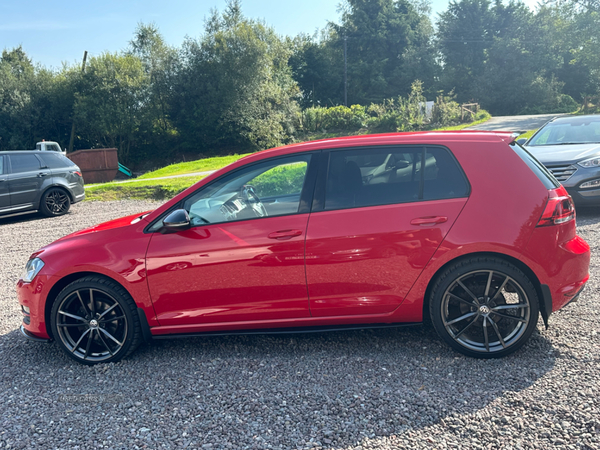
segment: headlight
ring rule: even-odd
[[[578,165],[585,168],[589,168],[600,167],[600,157],[598,156],[593,158],[578,162]]]
[[[28,261],[26,266],[24,275],[21,277],[24,282],[30,283],[37,275],[44,266],[44,262],[40,259],[36,257]]]

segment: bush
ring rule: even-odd
[[[374,103],[366,107],[359,105],[353,105],[349,108],[344,106],[324,107],[310,107],[299,113],[298,118],[298,129],[305,133],[311,133],[327,131],[332,132],[355,132],[365,127],[369,132],[389,132],[422,130],[433,123],[440,126],[445,126],[460,123],[461,112],[460,105],[452,99],[452,96],[439,96],[434,106],[431,119],[426,118],[425,99],[421,82],[417,80],[412,84],[411,92],[407,98],[401,97],[387,99],[380,103]],[[470,117],[470,121],[476,119]]]

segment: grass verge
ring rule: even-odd
[[[205,176],[192,176],[188,177],[183,177],[159,180],[154,180],[125,183],[119,183],[111,182],[86,188],[86,201],[105,201],[125,199],[137,199],[142,200],[147,199],[162,200],[171,198],[203,178]]]
[[[249,154],[235,155],[208,158],[194,161],[173,164],[151,172],[146,173],[137,178],[138,180],[178,175],[217,170]]]

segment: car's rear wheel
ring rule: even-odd
[[[40,202],[40,210],[43,215],[50,217],[64,215],[69,211],[71,203],[68,193],[64,189],[58,188],[49,188],[43,195]]]
[[[75,281],[62,290],[52,307],[51,324],[54,337],[66,354],[77,361],[88,365],[118,361],[135,350],[142,340],[140,321],[137,315],[136,306],[133,300],[123,287],[111,280],[95,276],[88,276]]]
[[[450,265],[440,276],[433,287],[429,305],[432,322],[439,336],[456,350],[466,355],[481,358],[490,358],[506,356],[521,347],[530,337],[537,324],[539,312],[538,296],[532,283],[522,271],[513,265],[499,258],[483,257],[475,257]]]

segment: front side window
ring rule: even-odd
[[[19,173],[26,172],[35,171],[40,169],[40,165],[39,161],[34,154],[28,154],[16,155],[12,154],[14,155],[10,155],[11,167],[12,173]]]
[[[305,180],[308,166],[311,156],[306,154],[286,157],[255,164],[232,173],[203,188],[184,202],[183,208],[188,212],[192,226],[197,226],[209,223],[218,223],[264,217],[285,215],[298,213],[301,195]]]
[[[391,148],[332,151],[330,155],[325,197],[325,210],[372,206],[429,200],[464,197],[468,195],[469,187],[463,172],[450,152],[446,148],[427,147],[399,147]]]

